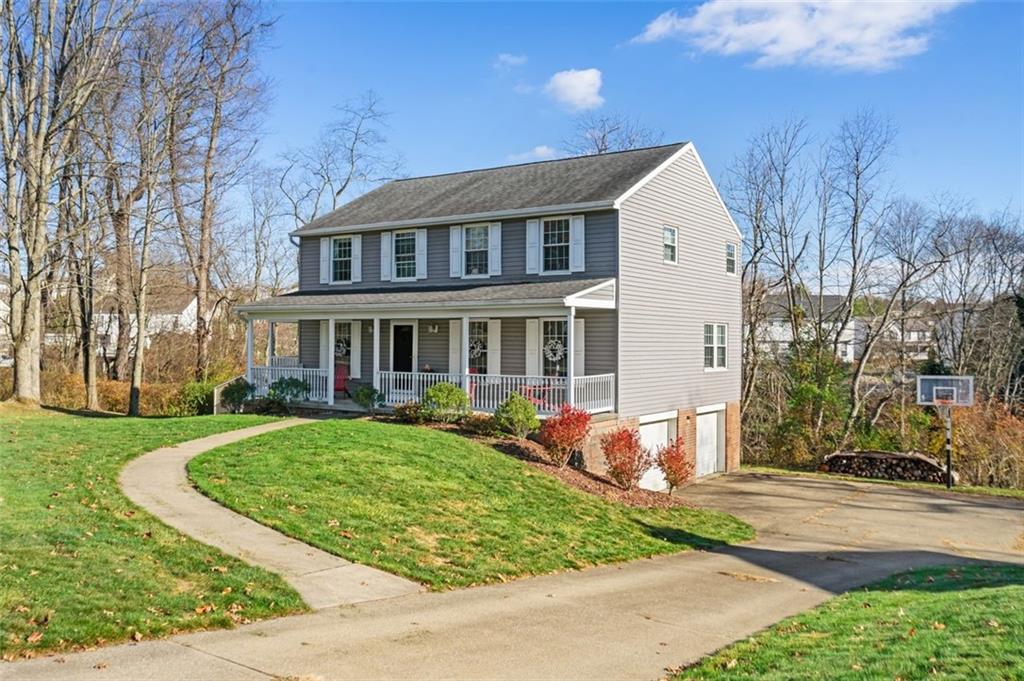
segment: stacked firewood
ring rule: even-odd
[[[853,451],[838,451],[825,457],[820,470],[827,472],[870,478],[945,483],[945,466],[935,459],[918,452],[890,452],[870,450],[855,450]]]

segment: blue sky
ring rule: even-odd
[[[559,148],[579,110],[625,113],[665,132],[665,141],[693,140],[716,180],[759,127],[793,116],[805,116],[813,130],[824,134],[863,106],[892,118],[900,132],[892,172],[900,190],[921,199],[947,191],[971,200],[983,214],[1008,208],[1020,213],[1024,191],[1024,3],[832,5],[811,13],[805,5],[770,5],[764,11],[748,6],[742,11],[720,1],[698,4],[362,4],[282,3],[269,8],[279,19],[262,65],[272,82],[272,96],[261,153],[268,161],[286,148],[308,143],[343,101],[374,89],[390,112],[389,143],[405,157],[407,174],[417,175],[504,164],[532,156],[537,147]]]

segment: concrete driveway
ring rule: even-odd
[[[984,560],[1024,564],[1024,505],[1020,502],[901,489],[889,486],[741,473],[694,485],[683,494],[701,504],[734,513],[755,525],[760,535],[754,543],[713,552],[683,554],[446,593],[426,593],[320,611],[224,631],[206,632],[2,666],[0,676],[6,679],[260,679],[286,676],[313,679],[395,678],[650,679],[662,676],[666,667],[692,661],[780,619],[813,606],[840,592],[908,568]]]

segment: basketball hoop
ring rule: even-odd
[[[974,399],[973,376],[917,376],[917,404],[924,406],[932,406],[944,418],[946,434],[946,480],[947,488],[951,488],[953,479],[952,464],[952,445],[953,441],[952,408],[972,406]]]

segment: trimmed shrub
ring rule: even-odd
[[[445,423],[456,423],[462,420],[470,412],[470,403],[468,395],[462,388],[450,383],[442,382],[431,386],[425,390],[422,402],[423,413],[430,420]]]
[[[268,390],[268,398],[288,404],[306,400],[308,397],[310,388],[307,382],[301,379],[294,377],[284,377],[276,380],[269,385]]]
[[[643,475],[652,465],[652,458],[650,452],[642,445],[638,429],[625,427],[608,432],[600,437],[600,445],[608,466],[608,474],[617,483],[626,490],[631,490],[635,488]]]
[[[663,474],[669,486],[669,493],[692,479],[695,471],[695,462],[687,456],[682,438],[676,438],[658,449],[654,456],[656,464]]]
[[[414,424],[422,424],[425,420],[422,407],[419,402],[409,401],[394,407],[394,415],[397,420],[407,423]]]
[[[371,416],[375,416],[378,408],[383,404],[383,394],[371,385],[361,385],[355,391],[352,396],[353,401],[368,412]]]
[[[221,392],[221,402],[229,411],[236,412],[240,410],[244,404],[253,398],[255,391],[255,386],[251,384],[245,379],[240,379],[227,384]]]
[[[554,464],[560,467],[565,467],[572,455],[583,447],[589,437],[591,416],[588,412],[573,407],[564,403],[557,414],[545,420],[541,428],[539,436],[542,443],[546,448],[549,457]]]
[[[465,417],[462,421],[460,425],[463,430],[472,434],[489,437],[497,434],[498,428],[494,418],[490,414],[472,413]]]
[[[212,406],[215,383],[206,381],[194,381],[182,385],[177,399],[171,410],[172,414],[176,416],[188,416],[212,413]]]
[[[521,394],[514,392],[497,408],[493,417],[497,428],[504,432],[519,438],[523,438],[540,427],[540,422],[537,416],[536,406]]]

